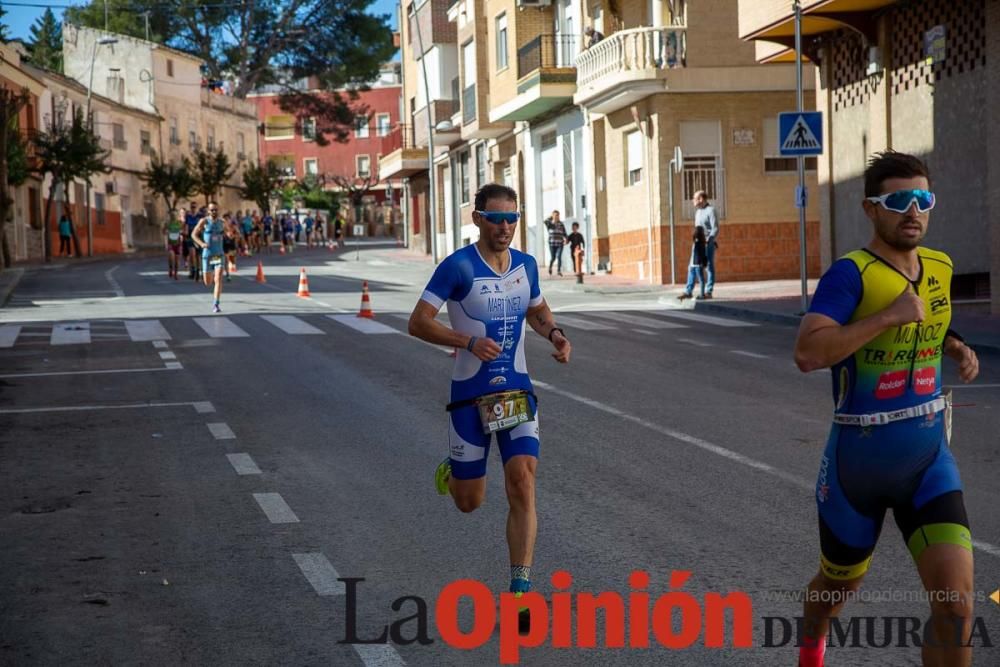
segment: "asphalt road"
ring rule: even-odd
[[[358,255],[314,251],[267,259],[267,284],[255,284],[249,263],[225,287],[222,316],[211,316],[207,291],[184,280],[168,281],[161,260],[103,262],[27,272],[0,319],[0,664],[490,665],[500,660],[499,630],[473,651],[453,648],[437,632],[435,603],[449,582],[473,578],[496,592],[506,591],[505,503],[499,459],[491,457],[487,503],[472,515],[462,514],[432,489],[433,467],[447,454],[445,404],[452,361],[444,350],[405,336],[406,318],[430,269],[421,261],[365,249]],[[539,398],[542,450],[538,478],[539,534],[533,577],[537,590],[549,597],[557,569],[573,574],[571,593],[617,591],[628,603],[630,572],[646,570],[652,599],[671,591],[671,571],[693,573],[679,588],[703,605],[709,593],[745,592],[753,602],[753,648],[705,648],[703,634],[689,649],[641,648],[553,648],[551,639],[520,654],[527,665],[794,665],[796,648],[764,648],[764,617],[796,617],[801,611],[794,597],[816,570],[818,541],[812,488],[828,429],[830,391],[827,373],[799,374],[789,358],[794,329],[660,310],[651,296],[577,296],[548,281],[542,286],[575,347],[570,366],[553,362],[547,342],[532,334],[527,355]],[[957,389],[954,450],[963,474],[976,548],[976,590],[985,595],[977,610],[991,643],[1000,643],[1000,608],[984,598],[1000,585],[1000,492],[997,488],[1000,354],[981,351],[982,376],[974,386]],[[892,521],[888,520],[865,588],[872,598],[848,607],[847,617],[926,617],[915,569]],[[358,639],[375,639],[386,625],[401,620],[403,640],[418,635],[417,601],[393,602],[414,595],[426,602],[428,643],[346,644],[350,597],[339,578],[355,578],[354,622]],[[919,665],[919,648],[830,648],[830,665]],[[370,281],[378,331],[358,330],[359,277]],[[307,268],[313,299],[295,297],[299,267]],[[1000,648],[978,650],[975,664],[1000,665]],[[459,622],[465,632],[473,630],[472,603],[460,605]]]

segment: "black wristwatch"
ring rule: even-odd
[[[565,337],[565,333],[564,332],[561,328],[557,327],[553,327],[548,335],[548,339],[551,343],[552,341],[552,337],[553,333],[557,331]]]

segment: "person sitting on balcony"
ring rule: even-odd
[[[599,42],[604,39],[604,35],[590,26],[587,26],[584,31],[585,35],[587,39],[586,48],[591,48]]]

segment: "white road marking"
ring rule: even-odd
[[[176,360],[176,354],[171,351],[163,351],[159,353],[160,358],[164,360]]]
[[[126,330],[133,341],[153,341],[160,342],[171,339],[170,335],[162,325],[159,320],[127,320],[125,323]]]
[[[366,667],[400,667],[406,664],[399,655],[397,651],[390,644],[352,644]]]
[[[996,388],[1000,388],[1000,384],[963,384],[959,385],[952,385],[948,387],[953,390],[964,389],[973,389]]]
[[[306,578],[318,595],[325,596],[342,595],[346,593],[344,582],[338,581],[339,576],[334,567],[323,553],[316,552],[312,553],[302,553],[292,554],[295,561]]]
[[[179,370],[183,368],[182,363],[175,361],[167,361],[165,364],[165,368],[169,370]]]
[[[613,320],[617,322],[650,328],[663,329],[676,329],[687,328],[687,325],[679,324],[672,322],[633,315],[621,312],[592,313],[599,317]]]
[[[161,403],[149,402],[115,405],[94,405],[72,406],[59,406],[36,408],[22,408],[0,409],[0,414],[33,413],[78,411],[102,410],[152,408],[192,406],[199,414],[206,411],[200,408],[206,404],[197,402],[165,402]]]
[[[238,475],[254,475],[261,474],[260,470],[249,454],[243,453],[230,453],[226,455]]]
[[[613,330],[617,328],[614,325],[602,322],[589,320],[570,316],[560,313],[556,321],[558,325],[565,325],[583,330]]]
[[[294,335],[323,335],[325,332],[295,316],[283,315],[263,315],[260,317],[280,329],[286,333]]]
[[[58,323],[53,325],[50,340],[50,345],[86,344],[91,342],[90,329],[90,324],[87,322],[77,322],[73,323]]]
[[[249,337],[249,334],[226,317],[217,316],[219,317],[195,317],[194,320],[210,337],[215,338]]]
[[[215,412],[214,406],[211,402],[205,401],[200,401],[192,403],[192,404],[196,411],[200,414],[211,413]]]
[[[755,358],[760,359],[768,359],[770,356],[762,354],[747,351],[739,350],[731,350],[730,352],[734,354]]]
[[[371,319],[358,317],[355,315],[327,315],[327,317],[356,330],[366,334],[398,334],[403,333],[396,329]]]
[[[14,345],[22,327],[21,325],[4,325],[0,327],[0,348],[8,348]]]
[[[667,317],[682,319],[692,321],[724,327],[756,327],[760,324],[745,321],[693,313],[688,311],[684,311],[668,309],[658,312]]]
[[[271,523],[298,523],[299,519],[283,499],[279,493],[254,493],[253,496]]]
[[[710,343],[705,342],[692,339],[682,338],[677,338],[676,341],[686,343],[701,347],[714,347],[714,345]]]
[[[642,334],[652,336],[654,336],[659,335],[654,332],[636,328],[631,330],[635,331],[634,332]]]
[[[232,439],[236,439],[236,435],[225,422],[219,422],[215,423],[207,423],[206,425],[216,440]]]
[[[154,349],[167,349],[168,345],[166,341],[162,340],[154,340],[152,342]]]
[[[539,380],[533,380],[533,385],[578,402],[598,410],[618,417],[679,441],[699,448],[784,480],[797,487],[812,492],[815,487],[813,482],[760,461],[756,460],[710,442],[629,414],[601,402],[560,389]],[[1000,546],[973,539],[973,547],[1000,559]]]
[[[113,276],[113,274],[119,267],[117,264],[105,273],[105,277],[118,297],[124,297],[125,295],[120,285],[117,281]]]
[[[77,375],[102,374],[132,373],[145,372],[154,372],[172,370],[178,370],[183,367],[177,362],[168,362],[165,367],[151,368],[125,369],[94,370],[78,371],[67,371],[24,373],[6,374],[0,375],[0,379],[13,378],[36,377],[68,376]],[[177,364],[171,367],[171,363]]]

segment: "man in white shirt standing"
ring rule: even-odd
[[[701,226],[705,229],[706,241],[707,262],[705,292],[704,299],[712,299],[715,281],[715,256],[717,245],[717,238],[719,230],[719,221],[714,207],[710,205],[705,191],[700,190],[694,193],[692,202],[695,208],[695,226]]]

